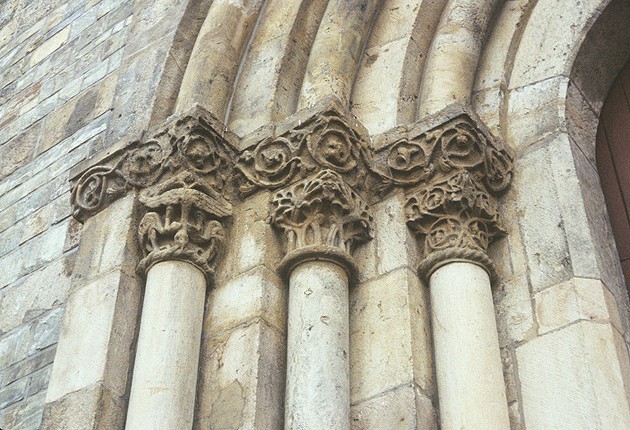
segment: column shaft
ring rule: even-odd
[[[350,389],[348,352],[349,348],[349,311],[348,278],[345,269],[335,263],[322,261],[305,261],[291,271],[289,284],[287,383],[286,387],[285,426],[286,430],[322,430],[326,429],[349,430]]]
[[[431,311],[440,412],[441,430],[509,430],[510,428],[501,359],[489,276],[485,270],[477,264],[466,262],[451,262],[437,269],[430,277]]]
[[[187,262],[174,260],[160,262],[152,266],[147,273],[146,287],[127,417],[126,430],[154,430],[177,429],[186,430],[192,427],[206,287],[206,278],[201,270]]]

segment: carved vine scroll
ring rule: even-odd
[[[496,148],[488,134],[484,133],[469,115],[460,115],[429,131],[405,133],[388,148],[376,164],[374,170],[382,179],[381,187],[401,186],[405,187],[412,186],[438,178],[451,172],[463,169],[467,171],[493,193],[500,192],[506,189],[512,180],[511,160],[507,152]]]
[[[223,132],[224,127],[210,113],[198,107],[191,111],[170,121],[149,136],[133,142],[113,160],[110,165],[98,165],[89,169],[82,174],[72,189],[71,200],[74,218],[82,221],[98,212],[111,202],[123,194],[133,189],[141,190],[182,171],[188,171],[200,175],[209,186],[218,192],[223,192],[230,177],[236,151],[228,142]]]
[[[239,186],[242,193],[246,195],[262,188],[277,189],[322,169],[328,169],[341,175],[347,183],[356,188],[363,188],[372,163],[372,153],[367,138],[349,115],[336,108],[330,108],[312,116],[307,120],[278,136],[270,136],[263,140],[253,149],[244,151],[237,160],[236,167],[242,178]]]
[[[492,263],[486,253],[490,242],[505,234],[498,210],[498,195],[507,189],[512,179],[512,160],[505,151],[497,149],[487,135],[483,133],[469,117],[462,116],[420,136],[415,148],[422,148],[422,157],[414,153],[415,161],[412,156],[405,157],[401,155],[400,164],[404,168],[397,171],[390,166],[389,172],[398,182],[402,181],[400,172],[421,169],[419,184],[414,190],[408,193],[405,208],[407,224],[418,240],[424,258],[419,267],[421,275],[428,276],[441,262],[451,259],[460,259],[477,262],[487,268],[490,274],[494,274]],[[402,147],[407,148],[412,144],[407,141],[393,145],[390,151],[390,160],[401,154]],[[409,184],[414,184],[408,177],[403,180]],[[403,153],[411,152],[406,149]]]

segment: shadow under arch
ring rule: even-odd
[[[567,131],[574,146],[574,155],[578,176],[593,238],[601,243],[595,244],[599,251],[598,259],[602,274],[602,280],[611,290],[616,297],[619,309],[627,315],[630,309],[630,304],[627,294],[620,294],[626,290],[618,254],[610,224],[610,215],[606,207],[604,196],[606,185],[602,183],[598,168],[600,164],[596,158],[596,137],[603,106],[616,78],[630,57],[630,3],[624,0],[612,0],[597,18],[583,40],[572,64],[569,75],[569,85],[566,95],[565,114]],[[579,159],[587,160],[580,164]]]

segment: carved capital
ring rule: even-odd
[[[235,150],[228,140],[228,136],[224,131],[225,127],[207,111],[200,107],[196,107],[190,111],[173,118],[153,132],[138,140],[131,142],[128,146],[109,157],[104,163],[92,167],[83,172],[74,183],[71,196],[74,218],[83,221],[101,210],[114,200],[130,190],[141,190],[158,182],[166,180],[184,171],[191,172],[200,176],[209,187],[220,193],[226,188],[236,154]]]
[[[408,194],[405,206],[407,224],[418,240],[423,258],[419,268],[421,276],[427,279],[433,271],[446,262],[454,260],[470,261],[483,265],[494,278],[495,273],[492,263],[486,253],[490,243],[505,234],[498,210],[497,196],[508,187],[512,178],[512,162],[506,152],[498,150],[487,136],[479,130],[468,117],[460,117],[425,135],[425,154],[432,154],[419,164],[424,183]],[[392,146],[392,151],[401,151],[401,143]],[[415,159],[419,160],[419,155],[415,153]],[[406,160],[414,160],[410,155]]]
[[[343,264],[351,277],[356,276],[356,264],[351,256],[357,246],[371,239],[373,218],[367,205],[353,189],[345,183],[341,175],[333,170],[324,170],[311,178],[298,183],[290,188],[277,192],[272,200],[271,223],[284,233],[286,255],[281,264],[281,269],[286,275],[298,263],[308,259],[331,260]]]
[[[226,235],[222,221],[231,214],[231,205],[206,182],[201,177],[190,172],[185,172],[168,180],[142,191],[138,199],[148,210],[139,225],[138,234],[144,255],[138,266],[138,271],[144,274],[154,264],[161,261],[176,260],[188,261],[204,272],[208,278],[214,273],[217,259],[221,251]]]
[[[276,189],[308,176],[319,170],[326,169],[336,172],[349,184],[358,189],[363,187],[372,162],[372,153],[366,132],[350,114],[334,103],[325,109],[312,115],[303,121],[290,118],[287,122],[295,122],[293,127],[279,134],[266,137],[252,149],[244,151],[237,160],[236,168],[241,177],[240,190],[242,194],[250,194],[261,188]],[[283,125],[278,125],[275,129],[284,129]]]
[[[511,159],[505,151],[497,149],[490,137],[468,114],[462,114],[428,131],[407,130],[393,135],[396,139],[390,144],[376,163],[374,170],[382,179],[381,187],[401,186],[406,187],[428,182],[459,170],[466,170],[491,193],[501,192],[507,188],[512,178]]]

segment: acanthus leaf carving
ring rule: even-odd
[[[357,246],[371,239],[373,219],[367,204],[343,179],[340,174],[332,170],[327,169],[286,189],[277,192],[272,199],[271,224],[284,233],[286,256],[282,263],[284,267],[305,256],[318,255],[318,258],[327,258],[343,260],[345,265],[354,265],[351,255]]]
[[[153,264],[167,260],[185,260],[196,266],[209,277],[214,273],[214,269],[227,235],[222,221],[231,215],[231,205],[217,193],[210,184],[197,174],[190,172],[183,172],[170,179],[144,190],[140,193],[139,200],[148,210],[139,224],[138,233],[144,256],[138,266],[138,272],[145,273]]]
[[[263,140],[253,149],[247,150],[237,159],[236,167],[242,178],[240,189],[242,194],[249,194],[259,189],[278,189],[294,181],[305,177],[319,169],[327,169],[341,174],[346,182],[353,186],[360,188],[364,186],[364,180],[369,171],[372,160],[372,152],[366,137],[357,130],[351,119],[336,109],[328,109],[313,116],[296,127],[278,136],[269,137]]]

